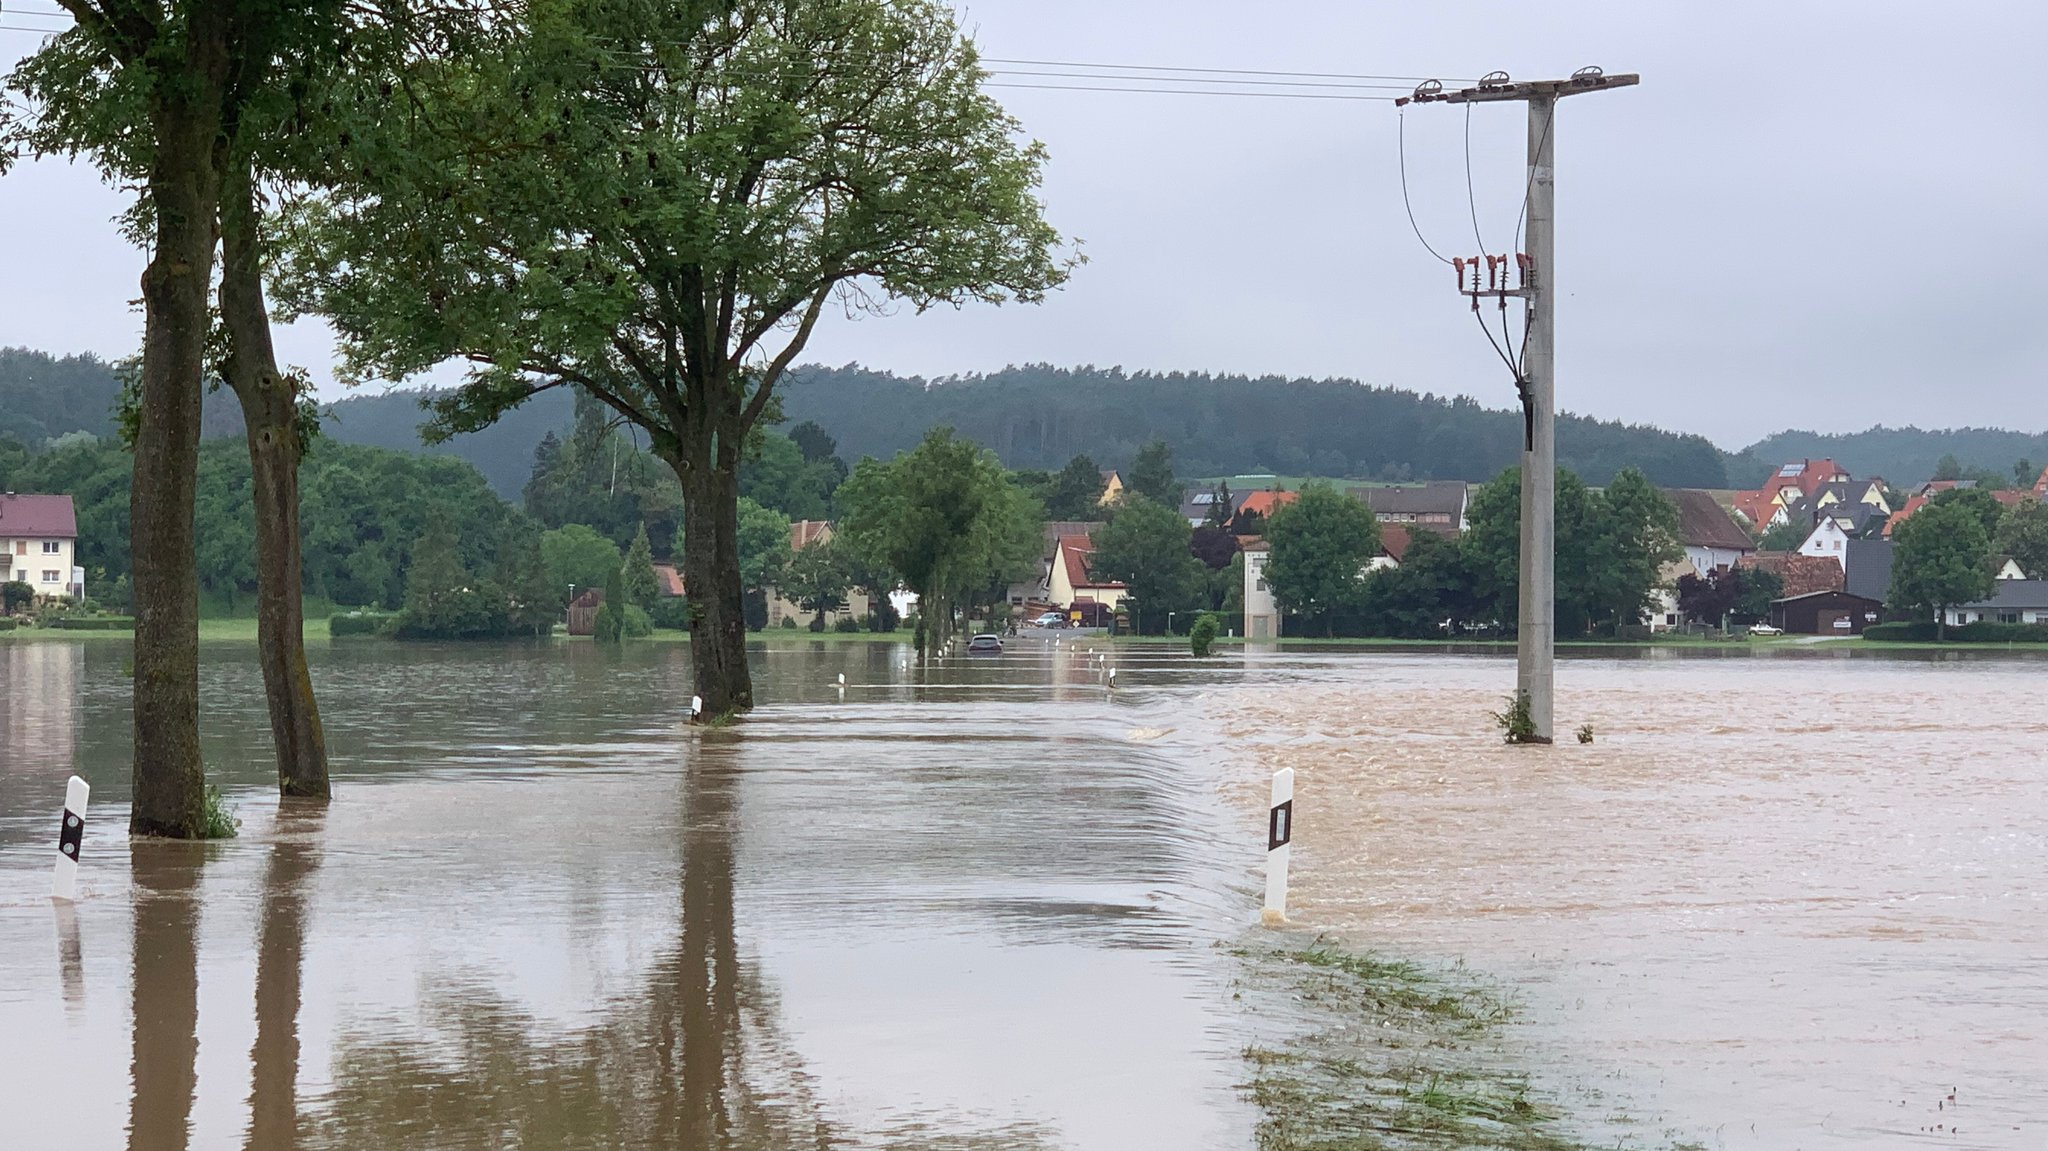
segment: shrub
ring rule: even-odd
[[[858,633],[863,630],[859,620],[851,616],[847,616],[838,619],[832,627],[835,632],[846,634]]]
[[[73,616],[57,616],[47,621],[46,626],[57,630],[102,631],[129,630],[134,626],[134,618],[125,616],[101,616],[95,617]]]
[[[821,615],[814,615],[806,626],[812,633],[821,633],[826,631],[826,625]]]
[[[0,585],[0,609],[10,613],[24,609],[33,603],[35,593],[32,585],[22,581],[8,581]]]
[[[620,622],[621,633],[624,638],[644,638],[652,634],[653,626],[649,613],[637,605],[628,604],[624,607]]]
[[[208,783],[205,790],[205,802],[203,839],[228,839],[237,837],[240,821],[233,809],[226,803],[217,786]]]
[[[653,626],[665,629],[687,631],[690,626],[688,602],[683,596],[665,596],[657,598],[649,612],[649,616]]]
[[[1946,629],[1946,642],[1969,643],[2048,643],[2048,624],[2021,624],[1980,621]],[[1865,628],[1864,639],[1899,642],[1937,642],[1937,626],[1931,619],[1905,622],[1884,623]]]
[[[17,621],[11,617],[5,616],[0,616],[0,632],[10,631],[15,629],[17,625]]]
[[[780,627],[786,630],[796,630],[799,626],[796,620],[793,616],[785,616],[781,622]]]
[[[1189,633],[1190,644],[1193,656],[1198,657],[1208,656],[1219,631],[1215,616],[1207,611],[1199,615]]]
[[[1545,742],[1538,737],[1534,725],[1530,695],[1525,691],[1519,691],[1507,700],[1507,711],[1490,713],[1503,735],[1504,741],[1509,744],[1523,744]]]
[[[358,609],[329,616],[329,635],[336,638],[353,636],[388,635],[396,628],[398,617],[396,613]]]
[[[1863,638],[1871,640],[1914,642],[1935,640],[1936,624],[1930,620],[1912,621],[1882,623],[1869,626],[1863,632]]]

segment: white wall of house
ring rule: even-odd
[[[0,539],[0,546],[5,552],[5,580],[28,583],[39,596],[62,596],[78,594],[74,583],[75,541],[71,539],[39,539]]]
[[[1944,613],[1946,625],[1955,626],[1977,622],[2035,623],[2048,624],[2048,608],[2009,609],[2004,611],[1971,607],[1949,608]]]
[[[1801,555],[1831,558],[1845,568],[1844,552],[1847,534],[1832,517],[1822,517],[1817,523],[1813,531],[1797,550]]]
[[[1734,567],[1740,559],[1753,553],[1753,549],[1740,549],[1687,545],[1685,549],[1687,561],[1698,575],[1704,577],[1719,569]]]

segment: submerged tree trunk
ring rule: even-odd
[[[176,81],[159,83],[149,109],[155,151],[146,186],[154,221],[154,253],[142,279],[145,333],[135,427],[131,515],[131,568],[135,614],[131,834],[197,838],[204,830],[204,776],[198,733],[198,593],[194,530],[194,506],[210,284],[220,183],[218,138],[227,59],[222,13],[217,5],[197,5],[186,33],[186,70]]]
[[[693,682],[704,706],[700,720],[722,719],[752,709],[754,700],[746,654],[746,632],[738,550],[737,475],[735,466],[721,466],[727,448],[711,430],[694,428],[683,446],[684,458],[671,460],[684,492],[683,575],[691,622],[690,646]],[[737,464],[737,442],[730,453]]]
[[[326,798],[330,790],[324,735],[308,670],[303,637],[302,564],[299,524],[299,470],[298,387],[277,369],[261,276],[255,191],[245,166],[232,172],[222,193],[221,224],[223,272],[220,293],[221,310],[230,341],[226,376],[241,404],[252,468],[258,575],[258,646],[281,795]]]

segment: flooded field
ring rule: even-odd
[[[224,845],[129,844],[126,838],[127,688],[122,644],[0,643],[0,1147],[1246,1148],[1280,1145],[1270,1109],[1306,1094],[1247,1090],[1247,1048],[1308,1023],[1312,999],[1243,966],[1260,887],[1266,773],[1298,770],[1293,945],[1322,935],[1387,962],[1327,961],[1368,989],[1359,1046],[1395,1052],[1393,1091],[1448,1112],[1466,1104],[1421,1063],[1445,1043],[1425,1015],[1509,1020],[1474,1058],[1508,1066],[1575,1141],[1500,1135],[1470,1145],[1538,1147],[2040,1146],[2048,1118],[2048,802],[2047,661],[1575,658],[1560,671],[1559,727],[1594,724],[1595,744],[1506,750],[1489,730],[1513,667],[1498,656],[1327,651],[1233,653],[1199,663],[1168,649],[1121,651],[1114,694],[1086,654],[1036,645],[918,668],[895,646],[823,644],[756,654],[763,710],[726,732],[679,727],[690,690],[681,647],[321,645],[312,652],[338,775],[331,808],[280,810],[273,796],[254,651],[244,644],[204,650],[207,755],[245,825]],[[73,770],[95,784],[79,903],[61,914],[45,899],[56,809]],[[1359,1146],[1453,1146],[1396,1120]]]
[[[1522,749],[1490,744],[1490,718],[1513,683],[1507,661],[1394,655],[1277,661],[1268,688],[1221,692],[1207,715],[1263,768],[1296,768],[1295,916],[1355,943],[1427,957],[1456,957],[1511,984],[1524,1011],[1515,1029],[1539,1051],[1540,1079],[1577,1090],[1603,1145],[1693,1141],[1717,1148],[1936,1146],[2035,1148],[2048,1142],[2048,661],[2034,659],[1573,659],[1559,667],[1558,732],[1591,722],[1597,742]],[[1248,771],[1236,794],[1243,807],[1264,804],[1263,772]]]

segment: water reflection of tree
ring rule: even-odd
[[[333,1088],[311,1128],[322,1146],[349,1147],[570,1149],[636,1147],[770,1151],[878,1143],[901,1148],[956,1149],[1037,1148],[1047,1142],[1028,1126],[958,1134],[920,1124],[858,1137],[836,1130],[818,1112],[806,1070],[779,1029],[775,999],[738,957],[734,924],[735,747],[706,744],[697,753],[685,784],[678,943],[651,973],[642,997],[616,1004],[602,1022],[552,1043],[531,1016],[482,987],[452,983],[429,990],[430,1033],[415,1037],[344,1038],[336,1050]]]
[[[283,800],[280,805],[276,833],[266,871],[258,941],[255,992],[256,1035],[251,1051],[250,1119],[245,1145],[251,1151],[287,1151],[297,1145],[299,1129],[296,1089],[300,1044],[298,1031],[307,880],[318,863],[318,837],[325,810],[324,805]]]
[[[131,1151],[184,1151],[187,1145],[196,1076],[198,1001],[196,933],[198,910],[196,891],[203,848],[196,844],[140,840],[132,848],[131,875],[134,888],[132,931],[132,1087],[128,1146]]]

